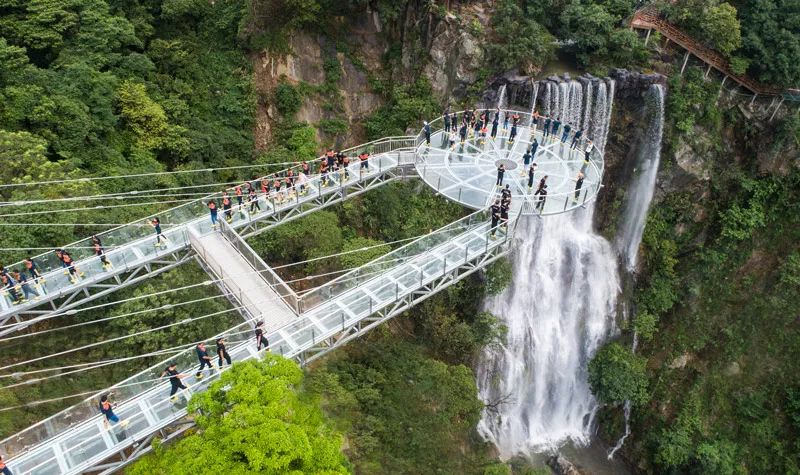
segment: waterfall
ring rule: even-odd
[[[629,272],[635,271],[639,246],[641,242],[648,210],[653,197],[657,171],[659,166],[664,117],[665,88],[658,84],[650,86],[645,96],[645,113],[648,124],[642,141],[637,149],[633,181],[626,194],[626,202],[624,207],[622,224],[617,237],[616,246]]]
[[[533,115],[536,109],[536,103],[538,95],[539,86],[539,82],[532,82],[532,87],[531,98],[530,105],[531,103],[530,116],[531,114],[529,126],[530,124],[532,127],[533,119]]]
[[[615,255],[610,244],[592,230],[593,203],[585,209],[546,218],[526,217],[519,223],[514,242],[514,280],[504,292],[486,302],[486,309],[501,318],[508,329],[505,345],[485,349],[478,367],[479,396],[487,405],[478,428],[483,437],[496,445],[505,459],[517,454],[551,449],[569,438],[579,444],[587,443],[590,437],[597,405],[587,382],[587,364],[603,341],[616,331],[613,317],[619,285]]]
[[[553,85],[549,81],[545,83],[545,87],[543,101],[544,111],[544,115],[549,116],[551,113],[552,89]]]
[[[595,146],[600,147],[600,142],[599,138],[603,135],[604,126],[604,122],[602,119],[607,109],[607,87],[605,81],[600,81],[598,85],[597,92],[595,96],[593,118],[591,127],[587,127],[588,138],[589,138],[594,142]]]
[[[584,96],[586,97],[585,104],[585,108],[582,120],[582,124],[580,125],[579,129],[584,131],[588,130],[590,124],[591,118],[592,96],[592,85],[591,81],[586,81],[586,90]]]
[[[507,108],[507,104],[506,91],[507,87],[504,83],[500,88],[498,94],[497,108],[501,109],[505,109]]]

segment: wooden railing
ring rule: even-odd
[[[781,89],[759,83],[748,76],[736,74],[732,71],[728,60],[720,53],[704,45],[662,18],[654,8],[648,7],[637,11],[632,18],[630,26],[637,29],[655,30],[707,64],[721,72],[755,94],[771,96],[780,95],[784,92]]]

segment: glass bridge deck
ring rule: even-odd
[[[542,120],[537,126],[532,123],[530,114],[518,111],[502,110],[496,139],[489,136],[484,140],[477,136],[471,136],[462,143],[457,136],[454,147],[450,146],[449,134],[442,129],[443,123],[441,117],[431,123],[432,132],[430,144],[422,143],[417,148],[416,167],[419,175],[432,187],[445,196],[473,209],[487,208],[499,195],[499,189],[496,185],[498,167],[502,162],[506,169],[503,183],[509,185],[514,203],[525,203],[521,210],[525,214],[551,215],[566,212],[593,200],[599,191],[603,168],[603,157],[596,148],[590,147],[588,162],[584,150],[586,146],[585,140],[579,140],[576,149],[572,148],[572,133],[565,143],[560,142],[561,134],[545,139],[542,129]],[[534,137],[538,140],[538,148],[531,162],[536,164],[532,187],[528,188],[529,176],[522,156],[530,150]],[[516,140],[510,141],[510,129],[501,129],[505,116],[519,115]],[[539,183],[546,175],[547,195],[543,200],[536,195]],[[579,172],[583,177],[582,185],[576,188]]]
[[[465,264],[492,255],[499,255],[507,251],[514,224],[506,232],[500,231],[496,240],[490,236],[488,213],[479,211],[402,247],[334,280],[303,297],[307,299],[305,306],[310,309],[288,324],[268,332],[271,351],[290,358],[296,358],[320,343],[380,312],[387,312],[399,302],[411,305],[422,289]],[[88,399],[2,442],[0,449],[10,457],[9,465],[15,474],[47,475],[79,473],[186,416],[186,399],[182,396],[176,403],[169,399],[169,383],[156,381],[165,366],[164,362],[110,388],[119,404],[115,411],[128,424],[124,429],[118,424],[109,429],[104,428],[103,419],[96,407],[96,398]],[[224,333],[234,362],[258,357],[250,325],[242,324]],[[188,377],[184,381],[191,393],[203,390],[221,374],[210,370],[206,377],[198,381],[194,375],[197,364],[193,348],[168,360],[177,363]]]

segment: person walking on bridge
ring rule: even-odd
[[[460,140],[461,143],[463,147],[464,142],[465,144],[467,133],[467,124],[463,122],[459,130]]]
[[[207,365],[209,370],[213,368],[213,365],[211,361],[212,358],[209,356],[204,343],[200,342],[196,347],[196,351],[200,365],[195,377],[199,380],[203,378],[204,376],[202,372]]]
[[[445,112],[443,116],[444,126],[444,132],[449,134],[450,130],[450,117],[449,112]]]
[[[223,211],[225,219],[228,223],[231,223],[233,218],[232,211],[232,203],[228,195],[227,191],[223,191],[222,196],[222,201]],[[215,204],[215,210],[216,208],[216,202]]]
[[[363,174],[365,170],[369,173],[369,158],[370,154],[368,152],[364,151],[363,152],[359,154],[360,168],[360,174]]]
[[[62,267],[65,268],[65,274],[69,276],[70,280],[73,284],[77,282],[84,274],[78,270],[71,255],[65,250],[61,249],[56,249],[55,254],[62,264]]]
[[[426,121],[424,121],[423,130],[425,136],[426,144],[426,145],[430,146],[431,140],[431,129],[430,124]]]
[[[501,188],[503,184],[504,178],[505,169],[505,165],[502,163],[498,166],[497,171],[497,177],[496,184],[497,188]]]
[[[154,245],[156,247],[160,247],[162,244],[162,240],[164,245],[168,245],[167,239],[163,235],[160,219],[158,217],[154,217],[149,223],[154,229],[156,236],[156,241]]]
[[[532,189],[532,185],[534,181],[535,171],[537,167],[537,165],[535,161],[534,161],[528,169],[528,181],[527,185],[529,194]]]
[[[216,341],[216,348],[218,359],[218,365],[221,369],[223,366],[223,358],[229,366],[233,364],[230,356],[227,351],[225,343],[226,343],[225,338],[218,338]]]
[[[161,379],[168,375],[171,384],[170,399],[173,403],[177,401],[176,393],[181,389],[185,390],[188,389],[182,382],[181,380],[187,376],[177,371],[177,364],[173,362],[168,365],[165,369],[160,376]]]
[[[212,226],[212,230],[217,228],[218,214],[217,206],[214,200],[210,200],[207,204],[210,213],[210,217]],[[224,204],[224,200],[228,198],[224,197],[223,202]]]
[[[526,151],[522,158],[523,158],[523,167],[522,167],[520,172],[520,176],[524,176],[531,161],[532,156],[530,152],[530,149],[526,149]]]
[[[12,305],[17,305],[23,302],[24,300],[20,295],[16,288],[16,283],[11,275],[7,273],[0,273],[0,282],[5,292],[8,296]]]
[[[99,405],[99,409],[101,413],[105,416],[104,423],[106,429],[109,429],[109,421],[115,424],[120,422],[119,417],[114,413],[113,409],[113,405],[109,399],[112,394],[111,392],[106,395],[101,396]],[[123,429],[128,425],[127,421],[122,421],[121,425]]]
[[[29,256],[23,261],[26,268],[33,282],[39,290],[46,294],[46,289],[44,285],[45,281],[38,268],[35,262],[31,256]]]
[[[491,236],[493,240],[495,237],[497,227],[500,221],[500,213],[501,211],[500,200],[495,200],[494,204],[490,207],[491,217]]]
[[[497,135],[498,127],[499,113],[494,116],[492,123],[491,134],[492,139],[495,139]]]
[[[517,125],[515,121],[512,125],[509,138],[509,143],[514,143],[517,133]]]
[[[30,296],[33,295],[33,300],[39,300],[40,295],[36,289],[30,286],[25,275],[18,271],[14,271],[12,275],[20,287],[23,293],[25,299],[30,300]]]
[[[578,172],[578,174],[576,180],[575,190],[574,197],[574,201],[577,202],[580,196],[585,176],[583,172]]]
[[[258,321],[255,328],[255,332],[257,351],[261,350],[262,346],[267,350],[265,351],[270,351],[269,347],[269,343],[266,337],[264,330],[264,321]]]

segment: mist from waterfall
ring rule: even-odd
[[[641,242],[648,211],[653,197],[657,172],[659,167],[661,151],[661,145],[664,121],[665,90],[663,85],[655,84],[650,87],[645,95],[645,116],[648,125],[642,141],[637,148],[635,163],[634,177],[631,184],[626,193],[626,199],[622,216],[622,223],[618,233],[615,245],[629,273],[635,271],[639,247]]]
[[[508,329],[505,344],[485,349],[478,367],[479,396],[488,406],[478,427],[481,434],[496,445],[505,459],[519,453],[546,450],[570,439],[579,444],[589,442],[597,405],[587,382],[587,364],[602,343],[617,331],[614,321],[614,314],[619,285],[616,254],[610,243],[592,230],[594,202],[584,208],[568,214],[543,218],[523,217],[515,236],[513,254],[514,280],[503,293],[486,301],[486,309],[500,318]],[[614,84],[612,80],[545,82],[542,86],[542,107],[546,114],[559,114],[588,130],[607,135]]]

